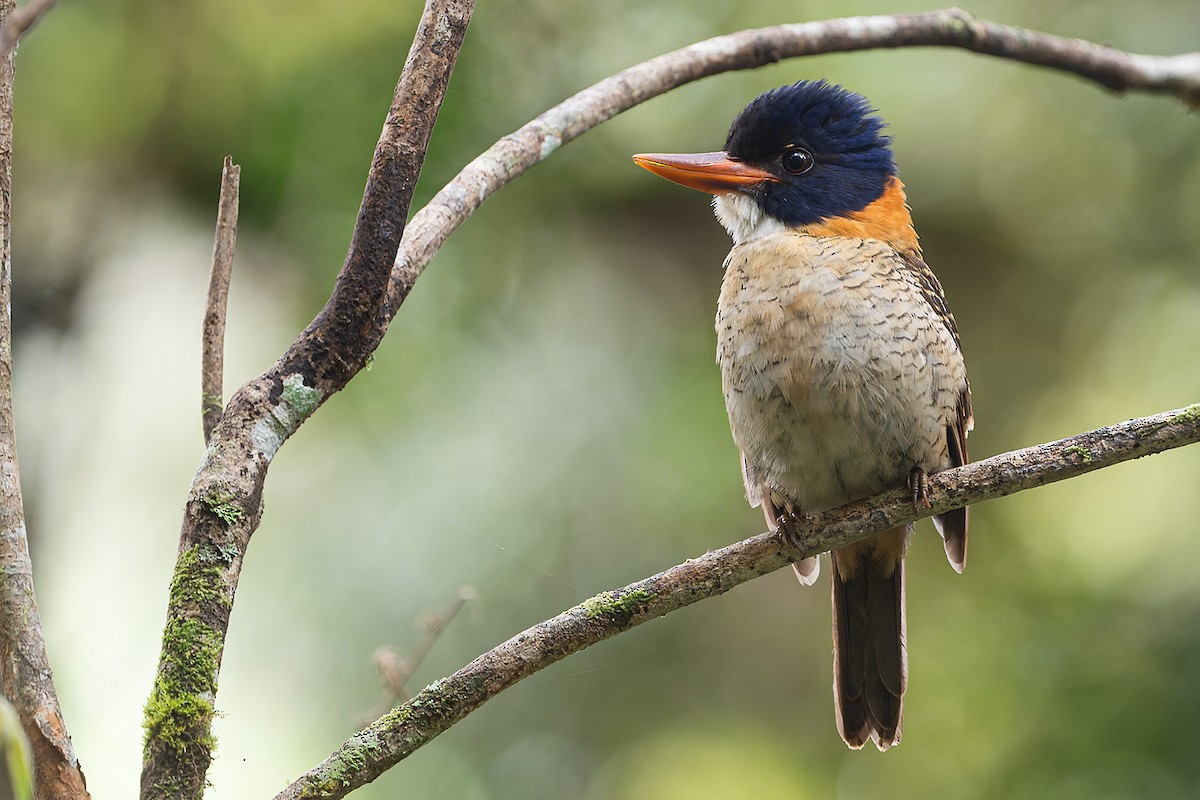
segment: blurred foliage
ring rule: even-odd
[[[452,238],[403,308],[371,369],[325,406],[279,454],[267,486],[267,514],[247,559],[224,661],[212,797],[264,796],[325,756],[374,703],[381,685],[369,662],[378,644],[412,645],[420,612],[441,607],[463,583],[478,587],[480,621],[456,620],[416,676],[418,685],[451,671],[509,635],[589,596],[762,529],[761,517],[745,505],[713,360],[712,315],[727,241],[700,196],[652,179],[629,164],[630,152],[718,148],[731,118],[756,92],[801,78],[825,77],[867,94],[889,122],[928,260],[942,279],[959,320],[976,398],[976,457],[1200,400],[1200,134],[1197,117],[1165,97],[1112,96],[1076,78],[953,51],[926,49],[825,56],[709,79],[637,108],[579,140],[499,194]],[[131,795],[137,780],[140,709],[150,688],[183,498],[200,453],[198,338],[222,155],[242,163],[241,227],[227,341],[227,392],[268,365],[322,304],[343,257],[375,140],[420,9],[416,2],[109,2],[59,4],[20,47],[17,90],[14,262],[18,414],[29,519],[42,606],[67,720],[96,796]],[[953,576],[924,525],[910,556],[909,631],[912,676],[903,746],[887,754],[846,752],[833,729],[827,596],[779,573],[576,655],[505,693],[357,796],[451,798],[1004,797],[1192,797],[1200,772],[1183,732],[1200,711],[1199,453],[1186,449],[975,508],[971,569]],[[478,7],[417,191],[420,204],[481,149],[566,96],[630,64],[705,37],[748,27],[842,15],[921,10],[908,4],[709,0],[583,3],[501,0]],[[1195,0],[1061,4],[992,0],[970,7],[978,16],[1158,54],[1196,49],[1200,16]]]
[[[31,800],[33,796],[32,767],[29,742],[21,725],[20,719],[16,711],[6,698],[0,696],[0,797],[16,800]]]

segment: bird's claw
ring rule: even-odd
[[[782,510],[776,516],[776,531],[785,542],[798,549],[802,549],[802,544],[799,536],[800,516],[793,510]]]
[[[932,503],[929,497],[928,475],[920,466],[914,466],[910,472],[908,482],[914,511],[920,512],[923,508],[927,509],[932,507]]]

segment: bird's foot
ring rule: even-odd
[[[802,549],[802,542],[799,536],[799,531],[803,517],[793,510],[778,510],[775,517],[775,532],[779,534],[785,542],[798,549]]]
[[[920,466],[914,466],[909,475],[908,484],[911,494],[914,511],[920,512],[922,508],[928,509],[932,507],[928,489],[928,475]]]
[[[803,518],[793,510],[788,510],[777,515],[775,529],[784,541],[799,550],[803,550],[803,544],[799,532]],[[816,556],[810,556],[793,562],[792,567],[797,580],[804,586],[810,586],[816,581],[819,575],[819,562]]]

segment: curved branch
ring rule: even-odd
[[[302,797],[338,798],[371,781],[505,689],[569,655],[626,630],[780,568],[797,559],[843,546],[913,520],[1065,479],[1136,458],[1200,441],[1200,403],[1188,407],[1099,429],[1061,440],[1008,453],[930,476],[931,508],[914,509],[908,489],[898,489],[805,519],[799,531],[801,550],[785,544],[781,536],[765,533],[705,554],[622,588],[600,594],[511,638],[446,678],[435,682],[340,746],[326,760],[291,784],[274,800],[296,800]]]
[[[788,58],[868,49],[925,46],[951,47],[1073,73],[1116,91],[1135,90],[1174,96],[1190,108],[1200,108],[1200,52],[1167,57],[1133,54],[1102,45],[978,19],[955,8],[911,15],[857,17],[761,28],[715,37],[652,59],[603,80],[569,98],[502,139],[470,163],[411,219],[397,258],[381,323],[385,328],[428,263],[454,229],[468,218],[491,194],[554,152],[557,148],[620,113],[685,84],[722,72],[756,68]]]

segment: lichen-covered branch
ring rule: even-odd
[[[223,408],[223,359],[229,284],[233,265],[234,248],[236,244],[240,178],[240,166],[234,164],[230,156],[226,156],[223,166],[211,270],[202,334],[201,392],[202,423],[205,442],[209,441]]]
[[[428,0],[376,149],[348,256],[327,304],[270,370],[237,390],[217,422],[188,496],[170,594],[158,669],[144,715],[145,736],[141,798],[201,798],[215,743],[211,730],[223,646],[246,547],[262,513],[262,491],[268,465],[278,448],[320,404],[358,372],[378,343],[376,321],[432,129],[473,8],[472,0]]]
[[[623,111],[685,84],[723,72],[756,68],[785,59],[834,52],[921,46],[953,47],[1073,73],[1116,91],[1133,90],[1171,95],[1191,108],[1200,108],[1200,52],[1173,56],[1134,55],[1107,46],[978,19],[957,8],[918,14],[859,17],[775,26],[715,37],[637,64],[580,92],[503,138],[469,164],[410,220],[397,259],[383,318],[386,326],[427,264],[453,230],[470,216],[490,195],[570,141]]]
[[[82,773],[60,710],[34,592],[33,576],[27,539],[15,435],[12,387],[11,288],[11,195],[13,96],[13,43],[32,22],[32,18],[16,20],[15,0],[0,1],[0,116],[0,661],[4,692],[16,710],[31,747],[34,760],[34,780],[38,798],[49,800],[89,798]]]
[[[374,779],[508,687],[567,656],[628,629],[778,569],[799,558],[837,548],[916,519],[1058,481],[1118,463],[1200,441],[1200,403],[1189,407],[1096,430],[1054,442],[1015,451],[930,476],[931,507],[915,509],[908,489],[898,489],[805,519],[799,530],[800,550],[786,544],[781,536],[765,533],[702,555],[620,589],[604,592],[507,640],[448,677],[435,682],[345,742],[324,761],[281,792],[275,799],[339,798]]]

